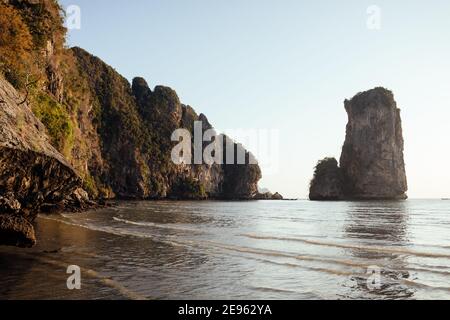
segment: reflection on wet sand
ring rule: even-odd
[[[364,296],[369,297],[389,299],[403,299],[413,297],[415,290],[402,284],[402,280],[411,278],[411,274],[407,269],[406,255],[395,252],[380,249],[379,251],[367,250],[368,244],[373,240],[384,242],[389,246],[401,247],[405,247],[409,244],[408,235],[408,212],[404,202],[384,202],[382,206],[375,202],[354,202],[348,207],[347,218],[347,222],[345,226],[345,237],[359,241],[355,242],[362,245],[358,248],[353,248],[349,249],[350,254],[356,258],[365,260],[371,266],[367,271],[367,277],[352,277],[353,283],[349,297],[355,296],[359,297]]]
[[[39,218],[35,225],[36,231],[40,240],[35,248],[27,250],[18,250],[14,248],[1,248],[0,269],[7,272],[3,272],[2,285],[0,289],[0,299],[90,299],[113,298],[117,299],[122,297],[116,290],[112,290],[100,282],[102,278],[94,276],[88,272],[83,272],[83,290],[68,290],[66,283],[68,275],[67,271],[68,265],[77,265],[84,268],[98,261],[95,254],[86,249],[96,240],[96,234],[88,230],[68,225],[55,221],[43,221]],[[83,271],[92,271],[90,268]]]
[[[171,270],[183,266],[193,270],[208,263],[209,255],[200,253],[193,254],[187,247],[171,243],[170,230],[162,230],[158,240],[154,241],[149,237],[137,237],[135,232],[126,232],[110,227],[98,227],[94,230],[62,222],[51,218],[42,217],[37,220],[36,229],[40,241],[37,246],[29,250],[3,247],[0,252],[0,270],[7,271],[7,275],[3,277],[0,289],[0,299],[150,299],[167,297],[172,287],[168,285],[172,280],[164,275],[155,276],[153,270]],[[82,290],[68,290],[66,285],[67,275],[66,270],[69,265],[81,266],[82,274]],[[140,281],[134,281],[133,277],[138,277]],[[132,282],[132,286],[122,284]]]

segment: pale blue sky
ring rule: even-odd
[[[393,90],[403,118],[406,164],[411,198],[450,197],[450,124],[450,1],[375,1],[226,0],[134,0],[130,1],[92,0],[62,0],[63,6],[74,4],[81,7],[81,30],[70,30],[68,43],[82,47],[101,58],[130,80],[136,76],[144,76],[152,87],[159,84],[168,85],[175,89],[183,102],[206,114],[213,125],[220,130],[239,128],[280,129],[280,169],[277,174],[264,175],[261,185],[290,197],[306,197],[315,162],[326,156],[339,157],[345,135],[346,115],[342,102],[358,92],[380,86]],[[367,29],[367,7],[375,4],[382,10],[381,31]]]

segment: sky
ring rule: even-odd
[[[246,130],[253,133],[272,132],[276,143],[268,143],[270,152],[261,156],[279,165],[265,167],[260,186],[293,198],[306,198],[314,167],[317,161],[327,156],[339,158],[344,140],[347,118],[343,102],[359,92],[382,86],[393,91],[402,115],[405,144],[405,158],[410,198],[435,198],[450,197],[450,46],[450,0],[414,1],[349,0],[341,1],[319,0],[134,0],[130,1],[92,0],[61,0],[63,8],[74,4],[81,9],[80,29],[69,29],[68,45],[81,47],[100,57],[131,81],[136,76],[143,76],[151,86],[164,85],[174,88],[183,103],[192,106],[199,113],[204,113],[217,130]]]

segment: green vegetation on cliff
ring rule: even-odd
[[[95,205],[89,198],[176,199],[198,200],[211,198],[250,199],[257,193],[257,183],[261,176],[259,166],[254,164],[224,165],[220,164],[176,165],[171,161],[171,152],[176,143],[170,140],[174,130],[184,128],[192,133],[195,121],[202,121],[204,130],[212,128],[205,115],[197,114],[193,108],[182,104],[175,91],[168,87],[158,86],[152,90],[143,78],[135,78],[132,84],[100,59],[79,48],[67,49],[64,44],[66,30],[63,26],[63,13],[56,0],[0,0],[0,143],[0,244],[31,246],[36,242],[32,222],[39,212],[54,212],[62,210],[82,210]],[[252,155],[245,151],[247,162]]]
[[[157,198],[203,198],[207,197],[248,198],[256,193],[256,185],[261,176],[258,165],[191,165],[180,167],[171,162],[171,150],[175,143],[170,140],[174,130],[185,127],[192,132],[194,121],[202,120],[207,128],[211,126],[204,115],[197,115],[193,108],[182,104],[175,91],[168,87],[158,86],[151,90],[143,78],[135,78],[132,84],[100,59],[79,48],[66,49],[64,45],[66,31],[63,25],[63,12],[56,0],[1,0],[0,5],[0,29],[0,70],[21,91],[24,100],[28,101],[34,113],[45,126],[53,145],[84,180],[84,187],[92,197]]]
[[[181,178],[177,179],[173,186],[171,194],[173,198],[180,199],[207,199],[207,194],[205,189],[201,182],[191,177],[187,177],[185,178]]]
[[[32,111],[41,121],[45,125],[52,140],[52,144],[66,156],[70,156],[74,141],[74,125],[65,107],[56,101],[49,95],[41,91],[33,100],[32,105]]]

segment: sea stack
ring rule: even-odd
[[[403,152],[404,146],[400,113],[392,92],[384,88],[380,87],[358,94],[350,100],[344,101],[348,117],[345,142],[342,151],[339,168],[335,159],[330,158],[320,161],[316,169],[314,177],[311,183],[310,200],[396,200],[407,199],[407,182]]]

